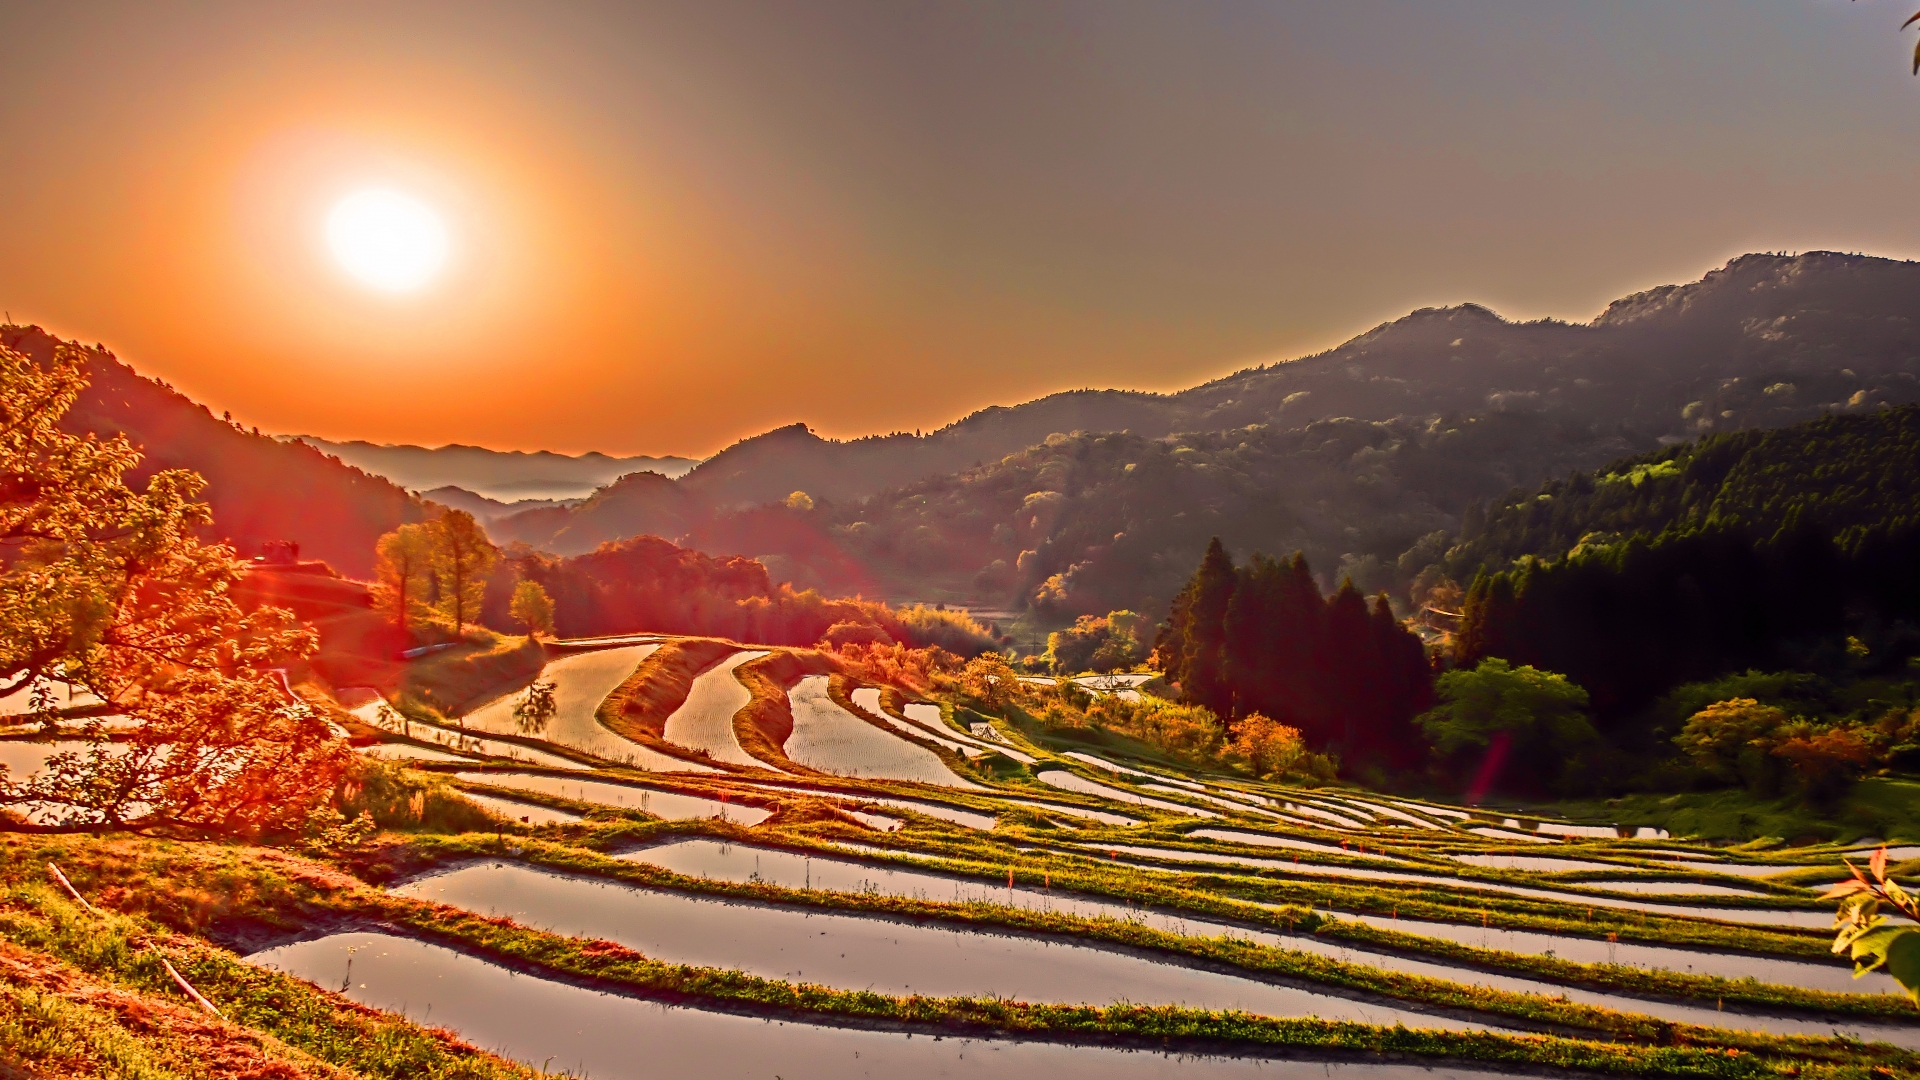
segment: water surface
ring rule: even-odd
[[[1506,1080],[1506,1074],[1480,1070],[1386,1064],[1191,1057],[1014,1040],[983,1040],[848,1029],[671,1006],[518,973],[443,946],[375,933],[345,933],[255,953],[249,961],[291,973],[360,1002],[454,1030],[467,1041],[534,1067],[604,1080],[644,1080],[665,1076],[724,1079],[780,1077],[784,1080],[898,1080],[939,1077],[954,1080],[1160,1080],[1175,1075],[1196,1080]]]
[[[1240,1010],[1272,1016],[1303,1016],[1461,1030],[1480,1026],[1226,974],[1149,960],[1139,956],[1055,939],[974,931],[953,926],[840,914],[806,908],[729,902],[550,871],[515,863],[485,861],[411,882],[393,891],[568,936],[609,940],[663,961],[744,971],[758,976],[897,995],[1000,997],[1032,1002],[1100,1005],[1123,1002]]]
[[[528,791],[603,805],[634,809],[669,820],[681,820],[717,817],[751,826],[759,823],[771,815],[772,810],[735,803],[723,803],[713,799],[609,782],[527,773],[460,772],[455,774],[459,779],[487,786]]]

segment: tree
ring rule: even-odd
[[[529,579],[522,579],[516,584],[509,607],[510,616],[525,625],[529,636],[536,636],[542,633],[552,634],[555,614],[553,601],[541,584]]]
[[[1194,575],[1176,600],[1168,628],[1156,642],[1156,650],[1164,644],[1178,652],[1162,661],[1170,678],[1177,680],[1186,699],[1224,716],[1232,714],[1232,692],[1225,673],[1226,618],[1236,584],[1236,571],[1219,538],[1213,537]]]
[[[0,806],[37,803],[41,823],[71,827],[169,824],[247,834],[296,826],[332,789],[347,760],[347,750],[309,708],[285,700],[264,668],[312,653],[318,637],[281,608],[242,613],[229,591],[245,570],[228,547],[202,544],[195,535],[212,517],[197,497],[204,483],[190,470],[162,470],[138,493],[124,481],[141,457],[125,439],[70,436],[57,426],[85,386],[83,351],[63,345],[44,369],[22,355],[0,348],[0,673],[0,697],[31,693],[33,711],[51,724],[50,685],[57,682],[85,688],[118,706],[139,724],[129,742],[109,743],[100,729],[86,730],[87,750],[55,755],[41,773],[21,784],[0,775]]]
[[[376,608],[387,612],[394,625],[404,633],[411,633],[414,610],[428,602],[432,578],[434,537],[432,527],[425,524],[407,524],[382,536],[376,543],[376,579],[373,591],[373,600]]]
[[[441,611],[452,623],[457,636],[467,622],[478,616],[484,597],[487,576],[498,559],[498,551],[472,516],[465,511],[449,509],[431,522],[432,560]]]
[[[815,503],[811,496],[804,491],[796,490],[788,495],[783,502],[787,509],[800,512],[806,512],[814,509]]]
[[[1475,770],[1474,791],[1481,794],[1499,778],[1507,761],[1525,762],[1522,784],[1553,787],[1571,778],[1583,755],[1598,742],[1598,735],[1585,714],[1590,701],[1585,691],[1560,675],[1526,666],[1514,667],[1498,658],[1485,660],[1472,670],[1453,670],[1441,676],[1436,687],[1441,704],[1415,718],[1443,763]]]

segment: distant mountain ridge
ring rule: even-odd
[[[459,444],[430,448],[407,444],[377,444],[365,441],[336,442],[305,435],[286,437],[315,447],[365,471],[385,477],[410,490],[425,491],[450,485],[505,504],[525,499],[548,500],[584,499],[594,491],[629,473],[649,471],[669,476],[681,476],[697,463],[692,459],[670,456],[613,457],[595,451],[573,457],[547,451],[501,451]]]
[[[812,565],[895,597],[1050,605],[1062,614],[1166,600],[1216,532],[1239,550],[1306,551],[1315,566],[1353,574],[1365,588],[1402,586],[1428,552],[1409,551],[1426,535],[1457,533],[1465,508],[1555,476],[1717,432],[1788,426],[1821,416],[1920,400],[1920,264],[1816,251],[1799,256],[1745,255],[1697,281],[1622,297],[1590,323],[1510,322],[1476,304],[1418,310],[1318,355],[1250,368],[1175,394],[1083,390],[980,411],[926,436],[898,434],[834,442],[795,424],[733,444],[674,483],[660,479],[608,488],[574,509],[504,518],[499,525],[527,543],[568,554],[621,534],[654,533],[711,550]],[[752,531],[733,526],[745,508],[764,506],[804,490],[817,508],[786,513],[779,528],[759,509]]]

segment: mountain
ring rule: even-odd
[[[1554,476],[1718,432],[1787,426],[1821,416],[1920,400],[1920,264],[1815,252],[1807,255],[1744,255],[1698,281],[1623,297],[1590,323],[1511,322],[1476,304],[1419,310],[1319,355],[1251,368],[1176,394],[1083,390],[975,413],[939,431],[834,442],[797,425],[740,441],[670,484],[663,480],[606,490],[576,509],[517,522],[515,536],[553,551],[582,551],[632,524],[705,548],[788,562],[819,579],[856,580],[884,595],[1044,608],[1056,617],[1129,605],[1156,615],[1215,533],[1239,550],[1306,551],[1313,563],[1370,588],[1400,587],[1436,557],[1468,507]],[[809,494],[813,510],[768,510],[794,490]],[[781,528],[735,528],[743,512]]]
[[[311,436],[291,436],[288,441],[304,442],[372,474],[383,476],[410,490],[421,491],[452,485],[506,504],[523,499],[554,500],[579,499],[631,472],[652,471],[679,477],[695,465],[694,460],[680,457],[613,457],[596,452],[571,457],[551,452],[497,451],[480,447],[455,444],[434,448],[355,441],[339,443]]]
[[[209,483],[202,496],[215,514],[210,537],[233,544],[243,557],[257,554],[265,541],[297,541],[303,558],[323,560],[345,575],[370,576],[376,538],[400,524],[424,519],[428,514],[421,501],[382,477],[370,475],[305,444],[281,442],[221,419],[162,382],[139,375],[102,346],[86,349],[89,385],[62,424],[72,433],[125,434],[145,455],[131,479],[138,483],[162,469],[185,468],[198,472]],[[0,344],[44,364],[61,341],[35,326],[0,325]]]
[[[418,493],[423,500],[445,507],[466,511],[484,524],[503,517],[531,511],[561,509],[574,505],[581,500],[522,499],[509,503],[487,497],[454,485],[447,485]]]

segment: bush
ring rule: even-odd
[[[1472,771],[1477,788],[1492,784],[1505,772],[1514,776],[1517,786],[1567,791],[1576,786],[1583,766],[1599,747],[1599,736],[1587,716],[1588,694],[1563,676],[1528,666],[1513,667],[1501,659],[1487,659],[1471,670],[1454,670],[1441,676],[1436,687],[1441,704],[1415,718],[1443,767],[1460,775]],[[1524,771],[1503,769],[1505,762],[1517,759],[1528,764]]]

